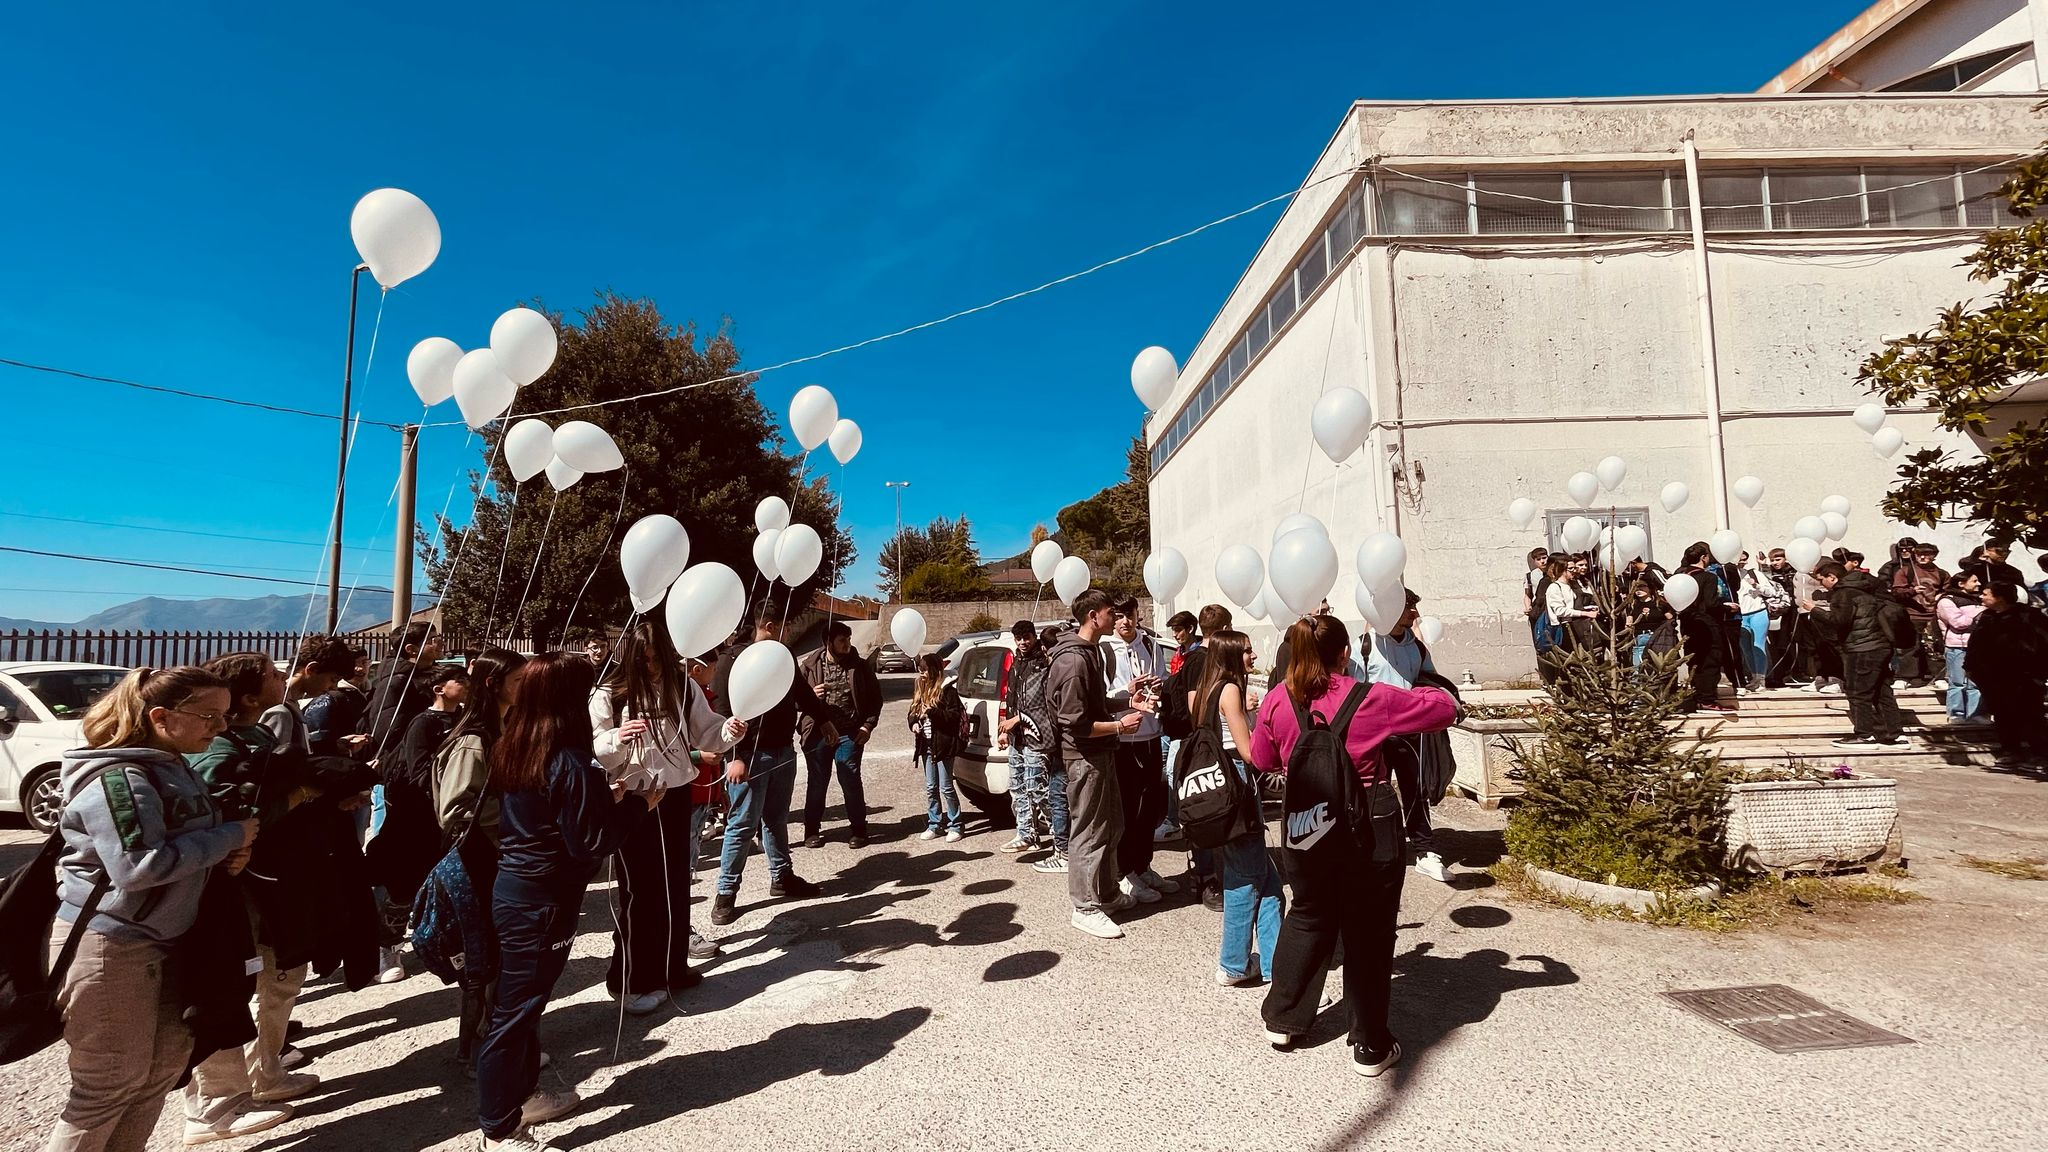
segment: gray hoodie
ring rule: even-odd
[[[66,844],[59,863],[60,918],[73,923],[102,877],[110,883],[89,926],[105,935],[170,944],[193,924],[208,871],[244,844],[243,826],[224,823],[203,782],[180,755],[146,748],[74,749],[66,753],[60,775],[66,804],[59,823]]]
[[[1082,640],[1078,630],[1063,631],[1052,648],[1045,692],[1053,715],[1055,755],[1065,760],[1075,760],[1090,754],[1113,754],[1119,742],[1118,736],[1090,736],[1093,724],[1115,719],[1108,702],[1104,655],[1098,643]]]

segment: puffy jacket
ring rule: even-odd
[[[1874,577],[1865,572],[1852,570],[1845,575],[1831,592],[1825,605],[1816,607],[1813,615],[1831,629],[1843,651],[1852,652],[1892,649],[1893,645],[1879,617],[1881,602],[1888,597],[1885,587]]]
[[[1948,592],[1943,595],[1937,605],[1936,612],[1945,648],[1967,648],[1976,620],[1985,611],[1980,600],[1966,593]]]

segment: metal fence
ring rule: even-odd
[[[92,663],[126,667],[166,667],[201,663],[229,652],[260,651],[280,661],[289,660],[303,638],[298,632],[216,631],[128,631],[34,630],[0,632],[0,662],[52,661]],[[392,639],[384,633],[357,633],[344,636],[344,641],[368,651],[374,663],[385,659]],[[463,637],[444,636],[444,647],[450,654],[483,648],[487,643]],[[488,642],[519,648],[527,646],[503,638]]]

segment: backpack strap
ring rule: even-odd
[[[1332,729],[1338,733],[1341,738],[1348,733],[1348,726],[1369,694],[1372,685],[1370,681],[1361,680],[1354,683],[1352,690],[1347,695],[1331,724]]]

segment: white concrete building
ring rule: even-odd
[[[1883,521],[1877,506],[1895,472],[1847,415],[1869,397],[1854,384],[1858,364],[1887,335],[1926,327],[1939,309],[1978,293],[1956,264],[2005,213],[1993,193],[2013,159],[2034,151],[2047,128],[2027,93],[1788,94],[1574,101],[1355,104],[1191,355],[1171,398],[1149,422],[1153,543],[1181,549],[1193,575],[1171,609],[1226,601],[1213,576],[1217,553],[1239,542],[1268,553],[1275,524],[1297,510],[1323,518],[1341,556],[1333,607],[1356,627],[1353,551],[1368,533],[1386,527],[1408,543],[1407,582],[1449,626],[1437,663],[1487,679],[1527,674],[1534,666],[1518,591],[1526,553],[1572,513],[1564,481],[1609,453],[1625,457],[1631,472],[1613,499],[1622,519],[1646,524],[1656,559],[1673,566],[1684,546],[1727,524],[1758,549],[1782,544],[1825,495],[1841,493],[1855,505],[1846,545],[1880,560],[1897,536],[1930,534]],[[1326,388],[1363,389],[1376,417],[1370,444],[1339,468],[1312,443],[1309,411]],[[1908,448],[1950,443],[1926,413],[1894,413]],[[1837,57],[1875,75],[1884,37],[1864,35]],[[1529,532],[1514,529],[1504,509],[1525,495],[1547,513]],[[1726,490],[1744,474],[1762,478],[1766,495],[1752,511]],[[1671,479],[1691,487],[1691,503],[1667,515],[1655,495]],[[1949,564],[1971,543],[1960,525],[1934,531]],[[1956,0],[1953,9],[2006,8],[2033,19],[2024,0],[1995,5]],[[1909,22],[1945,5],[1885,3]],[[2031,32],[2012,61],[2033,67]],[[1704,204],[1697,244],[1688,204]]]

